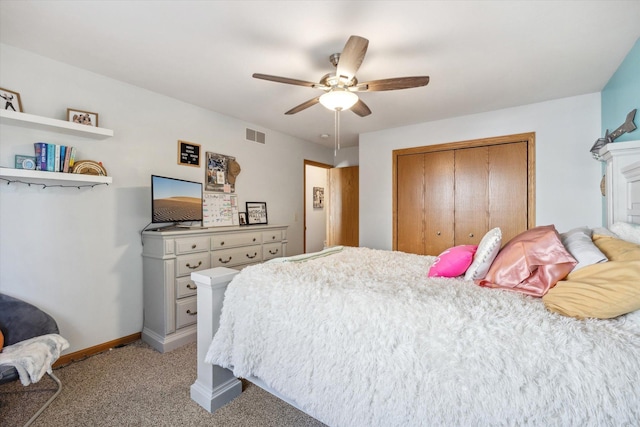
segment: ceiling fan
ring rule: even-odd
[[[288,84],[303,86],[321,90],[326,93],[309,100],[289,110],[284,114],[289,115],[295,114],[319,103],[331,110],[338,111],[350,109],[359,116],[364,117],[371,114],[371,110],[358,96],[355,92],[364,92],[385,91],[412,88],[428,85],[429,81],[429,76],[422,76],[391,78],[359,83],[356,77],[356,73],[363,62],[368,46],[369,41],[363,37],[352,35],[348,40],[341,53],[335,53],[330,56],[330,61],[336,68],[335,73],[328,73],[321,78],[318,83],[289,78],[257,73],[253,74],[254,78]]]

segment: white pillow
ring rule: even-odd
[[[465,280],[479,280],[484,278],[497,255],[501,247],[502,237],[501,228],[494,228],[486,233],[480,242],[472,263],[467,270],[464,277]]]
[[[572,271],[575,271],[586,266],[602,262],[608,261],[607,257],[604,255],[592,241],[592,230],[586,227],[579,227],[571,230],[565,233],[560,234],[561,241],[567,250],[578,262]]]
[[[617,235],[623,240],[637,244],[640,244],[640,224],[636,224],[625,222],[615,222],[608,228]]]

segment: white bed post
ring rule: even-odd
[[[220,267],[192,273],[191,277],[197,286],[197,379],[191,387],[191,398],[208,411],[213,412],[241,394],[242,390],[242,384],[229,370],[216,365],[209,364],[204,362],[205,357],[214,334],[218,330],[224,295],[227,285],[239,271],[229,268]]]

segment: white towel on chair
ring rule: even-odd
[[[3,348],[0,354],[0,365],[7,365],[15,367],[19,375],[22,384],[26,386],[32,383],[38,382],[46,372],[52,373],[52,365],[59,357],[61,352],[69,347],[69,342],[64,338],[57,334],[47,334],[19,342]]]

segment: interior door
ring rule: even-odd
[[[359,166],[351,166],[353,167],[334,168],[328,169],[328,195],[325,199],[327,202],[327,246],[343,245],[356,247],[359,246]]]

